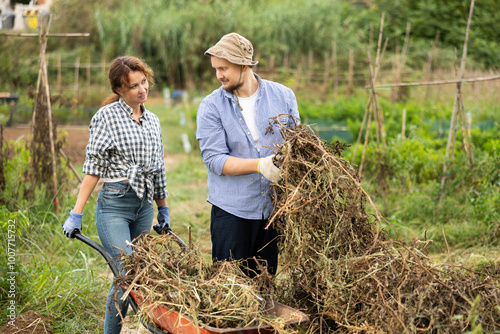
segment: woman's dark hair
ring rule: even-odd
[[[112,62],[109,69],[108,76],[113,94],[104,100],[103,106],[119,100],[120,97],[117,91],[120,88],[128,87],[128,76],[130,72],[138,71],[143,72],[152,87],[154,84],[154,75],[153,71],[145,62],[138,58],[131,56],[123,56],[115,59]]]

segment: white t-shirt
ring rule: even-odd
[[[259,132],[258,132],[255,120],[255,104],[257,99],[258,93],[258,89],[252,96],[244,98],[238,97],[240,105],[243,110],[242,111],[243,116],[253,138],[256,146],[260,152],[259,136]]]

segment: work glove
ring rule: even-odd
[[[264,158],[261,158],[258,163],[257,168],[258,172],[264,176],[264,177],[273,182],[277,182],[279,181],[281,177],[279,168],[274,165],[273,162],[273,156],[275,155],[271,155]]]
[[[159,207],[158,208],[158,212],[157,219],[158,223],[157,224],[153,226],[154,230],[159,234],[167,233],[171,228],[170,229],[169,214],[169,208],[166,206],[161,206]]]
[[[76,213],[71,210],[69,218],[65,221],[62,227],[63,227],[63,232],[66,237],[70,238],[74,238],[74,233],[77,231],[81,231],[82,227],[82,221],[83,213],[81,214]]]

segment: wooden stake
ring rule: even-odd
[[[465,65],[467,56],[467,50],[469,35],[471,21],[473,12],[474,4],[475,0],[471,0],[471,5],[467,24],[466,33],[463,49],[460,71],[458,75],[457,90],[451,119],[447,145],[444,164],[443,167],[443,173],[441,181],[442,191],[440,198],[440,200],[442,196],[444,191],[445,184],[447,179],[447,173],[449,167],[450,169],[452,164],[453,158],[453,150],[455,143],[456,115],[457,117],[458,110],[463,104],[461,90],[461,84],[463,77],[465,69]],[[472,164],[472,155],[468,149],[469,148],[464,144],[464,148],[469,159],[469,163]],[[464,133],[464,138],[468,135]]]
[[[372,102],[373,96],[371,93],[369,96],[369,100],[365,108],[365,112],[361,123],[360,129],[358,133],[358,136],[354,149],[352,161],[354,164],[357,154],[358,146],[359,146],[364,129],[365,124],[367,120],[368,114],[369,114]]]
[[[48,78],[47,68],[45,60],[45,53],[44,51],[41,63],[42,69],[42,83],[45,87],[45,92],[47,100],[47,115],[49,126],[49,138],[51,155],[52,167],[52,176],[54,191],[54,199],[55,213],[59,215],[59,211],[58,190],[57,171],[56,160],[56,156],[54,138],[54,134],[52,116],[52,110],[50,98],[50,92]],[[51,17],[49,14],[48,22],[45,29],[45,33],[48,33],[50,26],[51,21]],[[47,39],[46,35],[44,38]]]
[[[369,71],[369,83],[372,88],[370,92],[373,95],[372,102],[373,116],[375,124],[375,130],[377,146],[378,147],[380,143],[380,121],[379,117],[378,108],[377,109],[378,103],[377,94],[375,90],[374,89],[374,74],[371,63],[372,64],[371,60],[370,51],[369,52],[369,49],[367,53],[369,65],[368,63]],[[376,65],[375,68],[377,68]]]
[[[378,74],[379,67],[380,61],[381,46],[382,40],[383,31],[384,19],[385,13],[382,13],[380,27],[379,31],[379,35],[377,47],[377,52],[375,62],[375,71],[374,73]]]
[[[40,25],[38,36],[39,36],[39,60],[40,58],[39,70],[35,92],[35,96],[33,105],[32,112],[31,133],[33,134],[35,129],[37,125],[36,120],[37,108],[39,101],[41,80],[43,72],[43,68],[42,64],[43,62],[43,58],[45,54],[45,50],[47,45],[47,38],[44,38],[43,31]],[[33,168],[29,168],[28,179],[34,182],[35,174]],[[30,166],[34,165],[33,159],[33,155],[30,153],[28,161]],[[31,147],[34,147],[34,142],[35,138],[32,135],[31,142]]]
[[[374,119],[376,119],[376,125],[382,125],[378,121],[380,117],[378,105],[378,102],[375,89],[374,88],[380,66],[379,65],[384,54],[387,46],[388,38],[385,42],[381,53],[380,47],[382,36],[382,29],[380,31],[377,52],[377,61],[375,65],[375,69],[373,74],[370,50],[369,48],[367,51],[369,66],[369,84],[371,88],[370,92],[369,101],[367,106],[365,110],[365,114],[358,134],[358,138],[354,149],[352,161],[354,162],[356,158],[357,154],[357,150],[360,143],[364,127],[365,122],[369,112],[368,123],[372,122],[371,121],[371,113],[373,108],[377,108],[374,112]],[[379,143],[379,136],[380,126],[376,126],[377,144]],[[366,135],[363,151],[365,152],[368,141]],[[362,166],[364,160],[364,152],[361,158],[360,166]],[[385,146],[385,129],[383,131],[384,144]],[[382,15],[381,24],[381,28],[382,28],[384,15]],[[370,126],[367,126],[367,135],[369,130]],[[370,44],[371,46],[371,39]]]
[[[400,55],[397,51],[396,53],[395,70],[395,81],[399,83],[402,77],[402,73],[406,62],[406,57],[409,41],[410,29],[411,25],[410,22],[407,22],[407,26],[403,48]],[[392,91],[392,101],[400,101],[402,97],[401,86],[397,89]]]
[[[361,160],[359,168],[359,176],[361,179],[363,167],[364,165],[364,161],[366,150],[368,143],[369,136],[371,124],[371,120],[373,112],[373,103],[372,103],[369,108],[368,120],[367,125],[366,131],[364,144],[363,147]]]
[[[383,111],[379,106],[378,102],[378,98],[375,99],[376,104],[377,116],[379,123],[379,128],[380,136],[382,139],[382,143],[385,148],[386,145],[386,138],[385,123],[384,118]],[[388,42],[389,38],[386,38],[382,51],[382,55],[379,60],[379,63],[377,71],[375,76],[374,77],[373,82],[372,91],[375,92],[375,83],[378,77],[378,72],[380,68],[380,62],[382,61]]]
[[[374,71],[371,75],[370,81],[370,85],[372,94],[375,94],[375,83],[377,79],[380,68],[381,61],[385,52],[388,42],[388,38],[386,38],[383,48],[381,48],[383,34],[384,18],[386,14],[382,13],[377,46],[377,55],[375,61],[375,67]],[[377,97],[375,95],[373,101],[375,104],[374,116],[374,120],[376,123],[376,130],[377,144],[379,143],[381,138],[384,146],[386,146],[385,135],[385,128],[383,118],[383,112],[380,110]],[[372,66],[370,54],[368,53],[369,62],[369,66]]]

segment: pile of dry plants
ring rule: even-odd
[[[283,144],[275,149],[283,179],[273,186],[274,211],[269,222],[281,231],[280,250],[281,270],[272,293],[280,302],[299,308],[307,313],[311,320],[304,330],[308,333],[463,333],[481,327],[484,332],[493,332],[500,329],[500,299],[499,278],[479,275],[452,264],[435,264],[424,254],[429,241],[416,240],[408,245],[388,238],[381,226],[382,217],[362,187],[355,166],[340,156],[345,146],[338,141],[329,146],[308,127],[300,124],[292,128],[285,126],[291,122],[276,117],[271,123],[268,131],[280,131],[285,140]],[[369,215],[365,207],[368,203],[374,213]]]
[[[129,274],[117,279],[142,294],[148,299],[191,317],[197,322],[221,328],[232,328],[266,324],[275,329],[277,333],[447,333],[464,333],[473,329],[491,333],[500,328],[500,299],[499,278],[474,273],[451,263],[436,264],[425,255],[429,240],[414,240],[410,245],[390,239],[381,227],[383,219],[368,195],[363,189],[355,166],[341,157],[345,146],[339,142],[327,145],[310,128],[285,115],[271,120],[268,131],[280,131],[284,139],[283,145],[273,148],[283,176],[281,181],[272,185],[274,209],[268,223],[280,231],[280,270],[274,279],[266,271],[251,280],[245,276],[240,264],[228,262],[206,265],[196,250],[182,250],[169,235],[156,237],[147,234],[135,242],[133,256],[120,258]],[[264,312],[266,300],[270,299],[297,308],[309,315],[310,321],[306,324],[286,326],[278,319],[271,318]],[[141,308],[142,315],[147,317],[147,308]]]
[[[126,298],[131,289],[143,296],[144,300],[139,306],[139,317],[151,322],[152,309],[160,305],[169,310],[176,311],[179,315],[190,317],[195,324],[202,324],[218,328],[234,328],[256,326],[268,326],[279,331],[284,327],[283,321],[268,314],[267,310],[272,307],[272,301],[260,291],[264,290],[242,272],[244,268],[239,262],[218,262],[212,265],[204,264],[203,257],[197,249],[192,247],[188,249],[179,246],[177,240],[169,234],[157,236],[146,234],[138,238],[131,246],[133,250],[132,256],[128,256],[123,252],[119,259],[123,263],[125,275],[118,277],[115,282],[127,287],[123,298]]]

